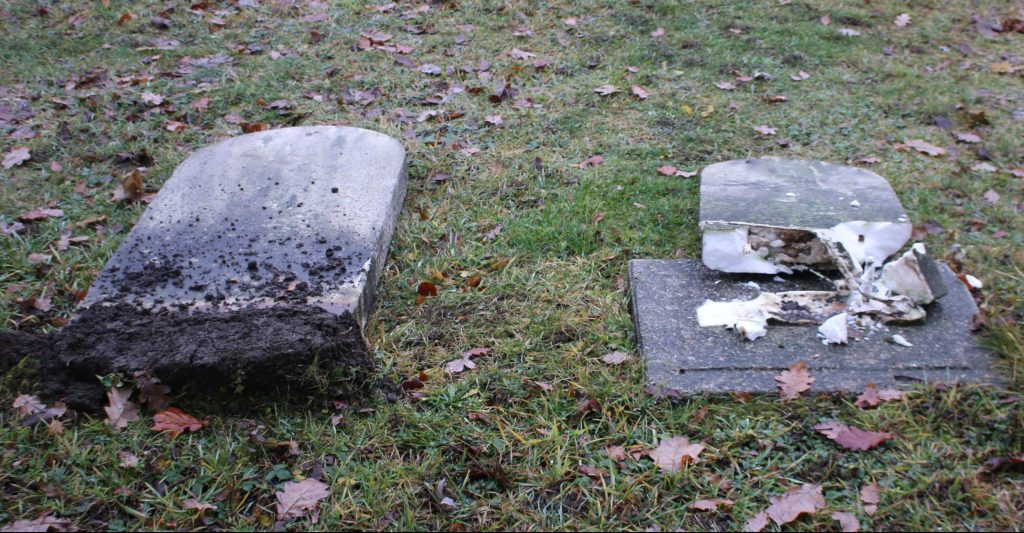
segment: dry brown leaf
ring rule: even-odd
[[[144,188],[142,174],[138,169],[135,169],[126,176],[121,184],[114,190],[111,200],[115,202],[134,201],[142,201],[147,202],[151,200],[153,195],[146,195]]]
[[[822,486],[814,484],[805,484],[797,487],[792,487],[780,496],[774,496],[769,499],[770,504],[766,511],[769,518],[779,526],[792,522],[804,514],[813,514],[819,509],[825,508],[826,504],[822,492]]]
[[[627,456],[626,450],[624,446],[610,445],[605,448],[605,451],[609,458],[616,462],[620,462],[626,460]]]
[[[894,23],[897,27],[901,28],[905,27],[909,24],[911,20],[911,16],[907,13],[902,13],[895,18]]]
[[[867,515],[872,516],[877,512],[877,508],[880,501],[880,486],[876,483],[872,483],[862,487],[860,493],[860,501],[865,504],[864,507],[864,511]]]
[[[665,176],[675,176],[679,170],[677,168],[671,165],[663,165],[665,166],[658,167],[657,170],[658,173]]]
[[[3,157],[2,164],[3,168],[9,169],[15,166],[19,166],[31,158],[30,149],[26,147],[17,147],[12,149]]]
[[[118,431],[125,428],[131,422],[139,420],[139,406],[129,400],[133,390],[126,388],[118,388],[114,387],[107,393],[109,404],[104,409],[107,415],[105,423],[111,426]]]
[[[659,27],[650,33],[650,36],[654,38],[658,38],[664,36],[665,34],[665,29],[661,27]]]
[[[698,457],[705,447],[702,443],[691,444],[686,437],[678,436],[670,439],[666,439],[661,441],[660,445],[649,453],[649,457],[653,459],[658,467],[664,471],[672,473],[681,470],[683,466],[694,463],[698,461]]]
[[[61,519],[50,516],[45,516],[31,520],[16,520],[11,524],[0,528],[0,533],[16,532],[29,533],[42,533],[51,531],[60,532],[67,531],[71,521],[67,519]]]
[[[50,208],[39,208],[22,213],[18,217],[19,220],[29,222],[27,221],[43,220],[51,218],[64,216],[64,212],[60,209]]]
[[[854,513],[836,511],[832,513],[831,517],[835,520],[839,522],[841,530],[845,533],[856,533],[860,531],[860,524]]]
[[[132,468],[138,465],[139,459],[136,455],[128,451],[118,451],[118,457],[121,461],[120,466],[124,468]]]
[[[749,520],[744,527],[744,531],[747,531],[756,533],[761,531],[769,524],[769,515],[765,512],[760,512]]]
[[[503,124],[503,117],[499,114],[497,115],[490,115],[485,117],[484,121],[488,124],[495,125],[495,126]]]
[[[16,397],[12,405],[13,408],[17,409],[19,418],[24,418],[41,412],[46,409],[46,405],[35,395],[23,395]]]
[[[802,81],[808,79],[811,75],[806,72],[801,70],[795,75],[791,75],[790,78],[793,81]]]
[[[616,87],[610,84],[603,84],[592,91],[602,96],[608,96],[620,91]]]
[[[732,82],[729,81],[717,82],[713,85],[722,90],[729,91],[736,89],[736,85]]]
[[[155,414],[153,418],[154,424],[150,429],[155,432],[167,432],[172,438],[184,432],[197,432],[209,423],[205,420],[201,421],[185,413],[179,409],[173,407]]]
[[[982,138],[978,134],[971,132],[960,132],[955,134],[956,139],[961,142],[968,143],[978,143],[982,142]]]
[[[298,482],[288,482],[283,484],[281,491],[276,492],[277,504],[276,510],[279,520],[302,517],[317,510],[319,502],[330,495],[329,486],[312,478],[308,478]]]
[[[899,150],[903,150],[905,151],[911,149],[935,157],[946,155],[947,151],[943,148],[939,147],[920,139],[916,139],[894,145]]]
[[[595,479],[601,479],[609,473],[602,469],[595,467],[587,465],[580,465],[578,471],[582,474],[590,478]]]
[[[760,125],[755,127],[754,126],[754,131],[761,135],[768,136],[772,136],[777,134],[777,129],[766,125]]]
[[[690,510],[701,511],[711,511],[716,510],[720,507],[728,508],[734,506],[734,501],[729,499],[701,499],[690,505]]]
[[[136,383],[139,389],[139,401],[148,408],[155,412],[165,411],[170,405],[171,399],[169,394],[171,390],[169,386],[162,384],[158,378],[141,375],[136,375]]]
[[[847,450],[860,451],[865,451],[876,447],[893,437],[893,434],[886,432],[873,432],[862,430],[853,426],[849,426],[835,422],[826,422],[814,426],[815,429]]]
[[[471,361],[470,358],[464,357],[460,357],[460,358],[450,361],[446,364],[445,368],[449,373],[454,374],[460,373],[468,369],[476,369],[476,364]]]
[[[880,402],[887,401],[895,401],[902,398],[902,392],[891,388],[879,390],[875,384],[867,384],[864,391],[855,402],[856,406],[862,409],[866,409],[877,406]]]
[[[789,370],[783,372],[774,378],[780,390],[780,398],[787,401],[797,399],[802,392],[809,390],[811,385],[816,380],[809,374],[807,362],[803,361],[799,361],[789,367]]]
[[[643,100],[647,99],[649,95],[647,91],[639,86],[635,85],[631,87],[631,91],[638,99]]]
[[[199,511],[201,513],[207,510],[215,510],[217,509],[216,505],[205,503],[193,498],[184,500],[184,508],[186,509]]]
[[[513,48],[513,49],[506,53],[514,59],[522,60],[533,59],[537,55],[517,48]]]
[[[576,165],[577,168],[584,169],[590,167],[595,167],[603,164],[604,160],[603,156],[597,155],[586,159]]]
[[[602,357],[602,361],[610,365],[618,365],[628,361],[631,359],[631,355],[620,351],[616,351]]]

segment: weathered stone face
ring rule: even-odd
[[[66,397],[70,404],[87,407],[103,397],[95,376],[113,373],[151,372],[178,390],[183,386],[218,389],[230,386],[256,388],[286,386],[305,375],[312,365],[341,372],[350,384],[364,382],[375,364],[362,335],[407,185],[404,148],[394,139],[372,131],[342,127],[302,127],[273,130],[232,138],[196,152],[178,167],[96,280],[68,326],[50,336],[0,336],[0,366],[28,355],[37,357],[45,393]]]
[[[339,127],[301,127],[267,131],[233,138],[196,152],[178,167],[87,293],[83,308],[102,303],[125,303],[148,309],[171,308],[178,311],[221,311],[282,303],[317,305],[335,314],[350,312],[364,325],[406,186],[404,148],[392,138],[367,130]]]
[[[815,161],[772,159],[748,159],[723,162],[707,167],[701,174],[700,205],[700,227],[703,233],[703,260],[708,267],[719,271],[770,274],[789,271],[794,266],[828,267],[834,261],[822,240],[839,242],[853,260],[862,264],[869,257],[879,264],[888,256],[897,252],[910,237],[912,227],[895,193],[884,178],[864,169]]]

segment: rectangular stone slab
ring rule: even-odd
[[[180,311],[220,311],[285,303],[317,305],[335,314],[352,313],[364,327],[407,185],[404,148],[396,140],[374,131],[343,127],[302,127],[278,129],[235,137],[195,152],[175,170],[91,287],[82,305],[126,303],[147,309],[169,308]]]
[[[695,311],[706,299],[721,301],[756,298],[758,290],[742,284],[750,280],[759,284],[762,291],[807,290],[831,290],[830,284],[814,277],[799,277],[779,283],[770,276],[720,273],[707,268],[698,260],[632,260],[629,265],[633,317],[649,383],[689,393],[716,392],[776,393],[774,377],[798,360],[807,361],[815,380],[810,392],[837,391],[861,391],[870,382],[882,387],[906,388],[917,383],[962,381],[999,384],[999,380],[991,373],[989,353],[980,347],[970,331],[971,316],[978,310],[966,288],[945,265],[938,265],[950,291],[943,299],[926,307],[929,316],[922,325],[889,326],[889,331],[845,346],[823,345],[816,334],[816,326],[794,326],[769,323],[767,337],[745,342],[736,332],[720,328],[700,328]],[[900,334],[915,346],[906,348],[885,341],[891,334]]]
[[[895,193],[885,178],[861,168],[815,161],[764,158],[728,161],[712,165],[702,170],[700,185],[700,211],[699,224],[702,229],[719,226],[748,225],[798,229],[829,228],[847,221],[887,222],[901,224],[910,224]],[[860,206],[850,205],[856,200]]]

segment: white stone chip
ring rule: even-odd
[[[969,274],[965,274],[964,278],[967,282],[971,288],[979,290],[983,288],[983,284],[981,280],[974,276]]]
[[[722,230],[705,230],[703,238],[702,260],[707,267],[717,271],[736,273],[758,273],[763,274],[792,273],[787,267],[776,265],[761,256],[748,245],[748,230],[746,226]]]
[[[913,344],[908,341],[902,336],[898,334],[891,335],[891,342],[898,345],[906,347],[913,347]]]
[[[847,344],[848,340],[848,315],[844,312],[836,315],[825,321],[818,329],[819,334],[824,337],[823,344]]]

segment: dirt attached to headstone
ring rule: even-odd
[[[176,390],[220,390],[241,387],[245,394],[253,395],[295,384],[314,366],[323,371],[341,370],[354,387],[370,375],[375,365],[362,339],[357,322],[351,314],[335,315],[315,306],[279,303],[265,308],[252,307],[228,312],[147,312],[129,304],[96,305],[82,311],[63,330],[45,335],[0,331],[0,372],[6,372],[28,356],[34,365],[41,396],[61,398],[72,407],[93,410],[103,401],[103,391],[97,377],[117,372],[129,377],[135,372],[150,372]]]

